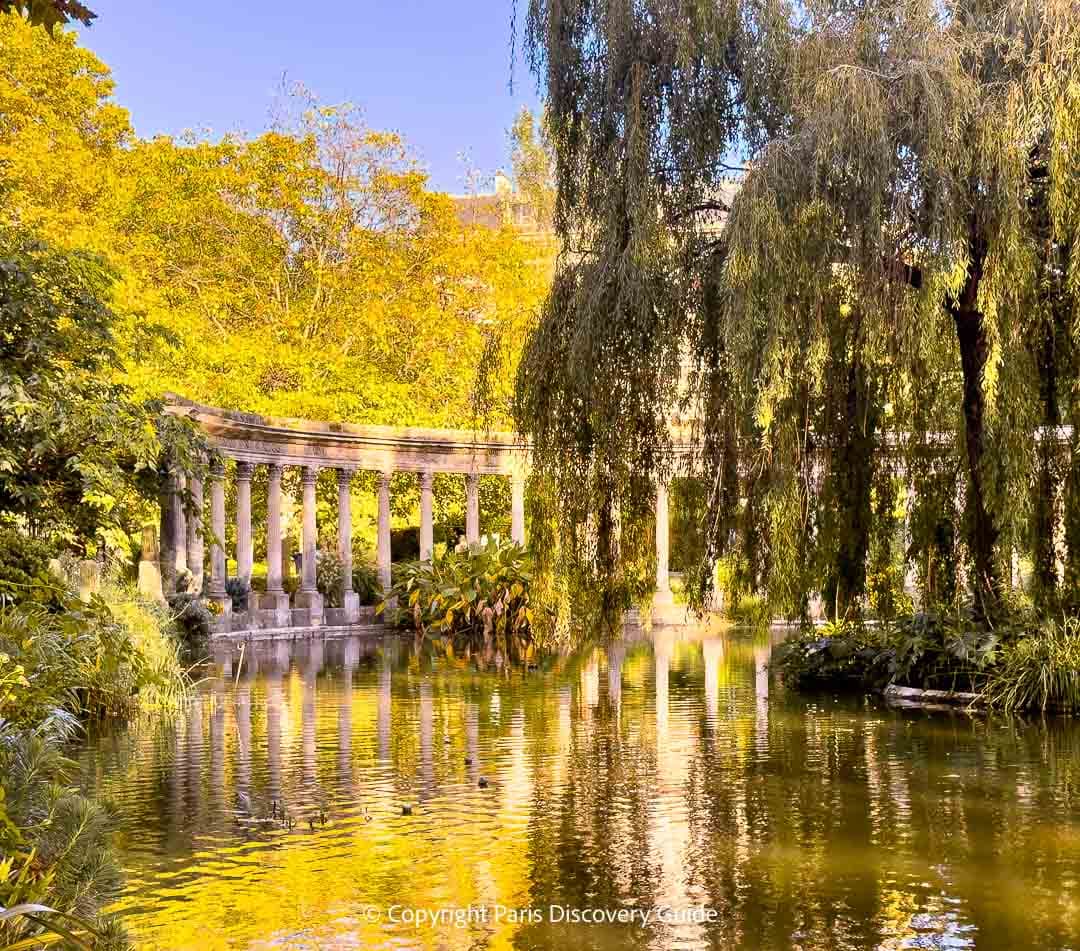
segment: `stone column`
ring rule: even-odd
[[[267,573],[266,592],[260,600],[260,606],[263,610],[275,612],[272,617],[267,618],[262,621],[276,627],[288,626],[290,622],[289,596],[283,591],[282,574],[281,482],[283,469],[279,464],[269,464],[268,470],[267,515],[266,543],[267,549]]]
[[[224,465],[219,459],[210,464],[211,518],[210,567],[211,574],[207,597],[221,606],[223,616],[231,615],[231,600],[225,592],[227,566],[223,544],[225,533]]]
[[[430,560],[433,555],[433,473],[425,470],[420,476],[420,526],[419,547],[421,560]]]
[[[188,571],[187,528],[187,522],[184,504],[184,491],[187,485],[187,481],[184,473],[177,473],[174,477],[173,483],[172,502],[174,510],[173,521],[173,527],[175,535],[173,546],[175,554],[175,569],[177,576]]]
[[[176,509],[173,477],[171,473],[166,477],[165,484],[159,497],[159,569],[163,590],[167,595],[175,592],[176,570]]]
[[[470,545],[480,541],[480,524],[479,501],[479,474],[469,472],[466,476],[466,540]]]
[[[911,525],[914,502],[914,484],[909,480],[905,487],[905,496],[904,515],[902,527],[903,565],[904,575],[903,590],[912,600],[913,607],[918,610],[921,601],[918,580],[917,561],[910,555],[913,539]]]
[[[150,523],[143,526],[142,533],[142,547],[139,565],[138,586],[138,592],[140,599],[164,604],[165,598],[163,593],[159,562],[159,549],[157,535],[157,528],[154,524]]]
[[[668,483],[661,479],[657,479],[656,484],[655,519],[656,524],[655,539],[657,562],[657,581],[654,605],[667,605],[673,603],[669,577],[669,538]]]
[[[309,623],[312,627],[321,625],[323,618],[323,600],[317,589],[316,576],[317,535],[316,512],[316,484],[318,469],[314,466],[305,466],[303,473],[302,559],[302,571],[301,586],[296,597],[296,607],[307,608],[309,615]]]
[[[253,561],[253,547],[251,513],[251,484],[254,466],[248,462],[238,462],[236,470],[236,518],[237,546],[236,550],[237,578],[244,582],[250,589]],[[254,603],[249,598],[247,604]]]
[[[384,592],[390,591],[391,583],[391,547],[390,472],[381,472],[378,477],[377,489],[378,495],[377,550],[377,569],[379,582]]]
[[[511,538],[517,544],[524,546],[526,542],[525,511],[525,478],[524,473],[516,472],[511,475]]]
[[[337,473],[338,485],[338,554],[342,569],[342,607],[345,613],[345,622],[351,624],[359,621],[359,596],[354,592],[352,575],[353,567],[351,499],[351,487],[352,471],[347,469],[339,469]]]
[[[189,588],[190,594],[201,595],[204,582],[204,561],[205,557],[203,519],[203,484],[200,478],[192,476],[189,481],[189,489],[192,500],[192,512],[187,521],[187,553],[188,569],[192,576]]]

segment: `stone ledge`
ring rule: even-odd
[[[883,694],[887,700],[901,705],[965,707],[984,705],[981,696],[975,693],[907,687],[893,684],[885,688]]]
[[[216,643],[224,642],[290,640],[305,638],[341,637],[363,635],[383,637],[394,630],[380,623],[371,624],[358,624],[343,626],[293,627],[269,629],[250,629],[239,631],[216,633],[211,636],[211,642]]]

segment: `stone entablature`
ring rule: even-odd
[[[175,396],[168,396],[167,411],[192,419],[206,434],[214,448],[227,457],[240,461],[376,471],[443,472],[515,475],[527,470],[528,448],[512,433],[330,423],[259,415],[204,406]]]

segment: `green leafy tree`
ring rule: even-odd
[[[712,558],[730,544],[733,518],[767,565],[765,581],[786,612],[798,613],[814,586],[862,597],[875,483],[888,459],[902,458],[915,489],[946,476],[950,451],[961,464],[962,484],[937,494],[939,517],[923,521],[936,532],[960,495],[959,531],[950,557],[961,561],[979,612],[992,615],[1001,604],[1006,550],[1034,510],[1044,572],[1060,515],[1046,461],[1040,490],[1035,467],[1043,433],[1075,415],[1070,350],[1075,324],[1077,201],[1077,56],[1080,22],[1074,2],[888,0],[848,5],[834,2],[698,5],[596,3],[578,7],[533,0],[528,15],[534,62],[546,82],[558,185],[556,224],[567,247],[543,319],[527,345],[518,387],[519,420],[532,435],[564,522],[618,500],[623,512],[647,511],[648,474],[663,468],[672,411],[686,410],[700,422],[704,472],[713,485],[705,524]],[[725,182],[736,149],[750,158],[737,188]],[[913,540],[909,553],[933,544],[926,534]]]
[[[195,438],[184,423],[162,414],[160,405],[136,401],[126,385],[112,378],[120,368],[113,334],[114,316],[107,303],[112,277],[95,256],[53,250],[10,229],[0,234],[0,309],[5,317],[0,329],[0,516],[15,519],[33,534],[50,537],[84,550],[102,546],[126,550],[128,537],[157,498],[163,453],[190,460],[196,448]]]

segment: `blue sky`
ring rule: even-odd
[[[371,0],[321,4],[281,0],[87,0],[100,17],[81,40],[113,69],[117,102],[129,109],[139,136],[207,129],[215,136],[232,131],[257,133],[266,127],[269,108],[283,73],[313,90],[324,103],[351,101],[362,107],[369,126],[399,131],[431,174],[433,188],[462,191],[465,170],[457,155],[467,149],[474,167],[488,173],[507,164],[506,131],[521,105],[537,106],[536,84],[518,52],[512,96],[509,90],[511,0]]]

